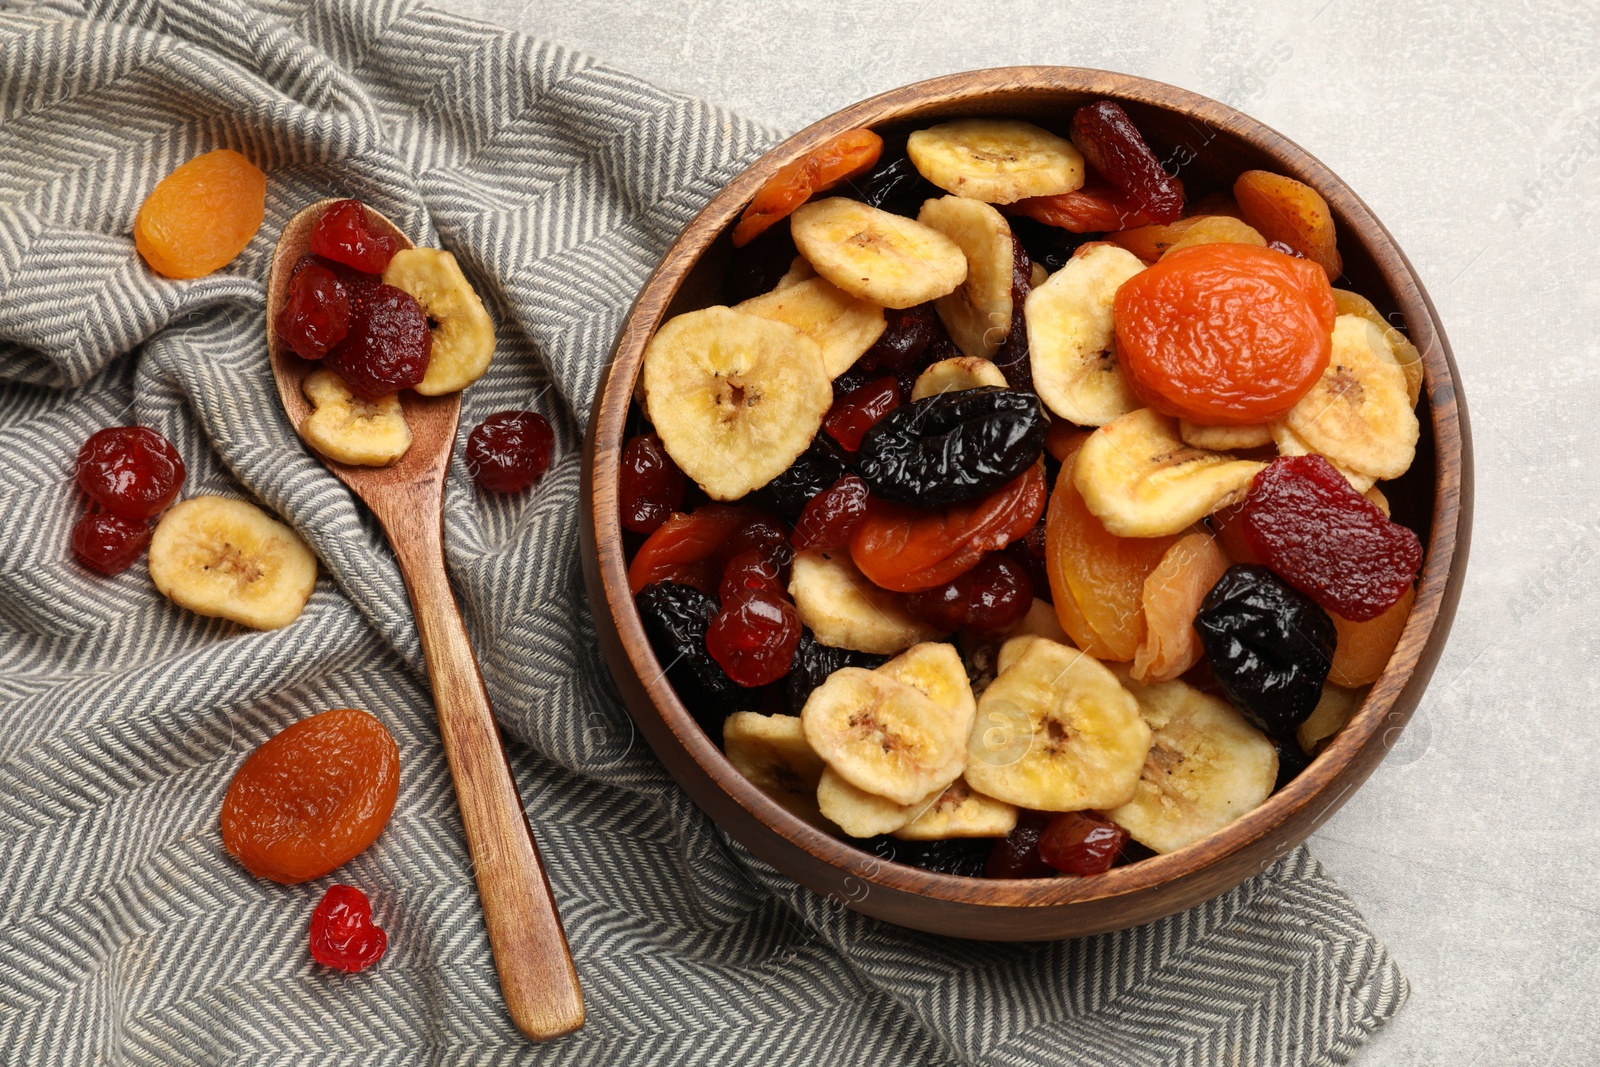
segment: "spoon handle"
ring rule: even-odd
[[[551,1039],[581,1028],[586,1017],[583,996],[559,916],[493,715],[479,668],[445,570],[441,529],[436,522],[406,522],[405,536],[390,536],[412,603],[432,689],[445,753],[452,773],[492,951],[511,1020],[521,1032],[535,1040]]]

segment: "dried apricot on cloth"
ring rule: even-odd
[[[1269,421],[1286,413],[1314,385],[1328,364],[1336,309],[1326,276],[1316,264],[1267,248],[1231,243],[1198,245],[1176,249],[1119,288],[1113,308],[1123,371],[1137,396],[1162,413],[1212,425],[1244,425]]]
[[[859,129],[843,133],[807,153],[779,170],[758,191],[744,212],[732,235],[734,247],[742,247],[792,212],[817,192],[826,190],[865,172],[877,162],[883,146],[882,138],[871,130]]]
[[[377,839],[394,809],[399,781],[397,746],[390,732],[372,715],[356,709],[332,709],[296,723],[264,742],[239,768],[224,798],[220,820],[224,846],[253,874],[287,885],[322,877],[360,854]]]
[[[173,279],[188,279],[202,277],[228,264],[244,249],[264,221],[265,175],[253,163],[235,151],[221,148],[185,162],[155,186],[139,210],[134,229],[136,247],[153,271]]]

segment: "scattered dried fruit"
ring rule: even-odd
[[[220,148],[187,161],[158,183],[143,203],[134,223],[135,245],[152,270],[173,279],[200,278],[228,264],[246,247],[261,225],[265,211],[265,175],[239,152]]]
[[[495,413],[484,419],[470,434],[466,447],[466,464],[469,473],[481,488],[496,493],[514,493],[522,491],[537,482],[549,466],[554,440],[552,428],[544,416],[531,411],[509,410]]]
[[[75,465],[76,480],[80,488],[90,500],[112,514],[132,520],[146,520],[159,514],[175,501],[186,476],[186,467],[173,445],[160,433],[143,426],[121,426],[102,429],[90,436],[80,448]]]
[[[313,913],[309,935],[310,950],[314,959],[321,964],[351,973],[359,972],[376,963],[386,951],[387,941],[385,932],[372,923],[370,903],[363,891],[346,885],[337,884],[329,887]]]
[[[133,520],[98,510],[90,510],[85,512],[74,526],[71,537],[73,555],[84,565],[106,576],[113,576],[129,568],[148,547],[152,535],[147,520]]]

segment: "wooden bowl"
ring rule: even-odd
[[[1164,84],[1115,73],[1064,67],[1016,67],[947,76],[894,90],[844,109],[798,133],[759,159],[718,194],[674,242],[643,289],[621,331],[591,412],[584,465],[582,531],[585,577],[604,654],[638,729],[680,784],[721,827],[763,859],[810,889],[877,918],[928,932],[991,940],[1041,940],[1092,934],[1141,924],[1201,903],[1263,870],[1304,840],[1358,788],[1400,736],[1440,656],[1463,582],[1470,530],[1471,470],[1468,422],[1456,368],[1434,308],[1402,251],[1364,203],[1328,168],[1280,135],[1228,106]],[[1240,171],[1258,167],[1292,176],[1318,189],[1336,215],[1347,286],[1365,295],[1407,331],[1425,359],[1426,377],[1420,405],[1421,439],[1412,471],[1387,489],[1397,519],[1417,530],[1427,548],[1414,606],[1391,661],[1355,716],[1307,770],[1251,813],[1189,847],[1088,878],[992,880],[943,875],[879,859],[799,820],[746,781],[693,720],[662,675],[629,594],[617,496],[619,457],[642,355],[650,336],[670,314],[728,301],[721,289],[731,227],[755,191],[778,169],[843,130],[899,128],[968,115],[1023,117],[1064,135],[1074,108],[1101,97],[1121,103],[1161,157],[1175,161],[1191,195],[1229,186]]]

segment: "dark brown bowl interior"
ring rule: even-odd
[[[726,831],[760,857],[813,890],[869,915],[924,931],[991,940],[1036,940],[1085,935],[1140,924],[1203,902],[1264,869],[1305,839],[1352,794],[1396,741],[1420,698],[1442,650],[1464,576],[1471,517],[1471,464],[1467,417],[1455,366],[1436,312],[1402,251],[1359,198],[1325,166],[1277,133],[1221,103],[1153,81],[1079,68],[1027,67],[971,72],[927,81],[871,98],[814,124],[769,152],[718,194],[667,251],[624,324],[593,406],[586,445],[582,533],[585,575],[604,654],[640,732],[684,788]],[[1386,488],[1397,519],[1417,530],[1427,550],[1414,607],[1391,662],[1351,722],[1307,770],[1257,809],[1195,845],[1090,878],[1001,881],[947,876],[879,859],[794,817],[747,782],[694,722],[663,678],[629,595],[617,503],[618,460],[644,346],[662,320],[681,311],[727,301],[722,286],[731,226],[757,188],[778,168],[843,130],[866,126],[884,131],[964,115],[1020,116],[1063,134],[1075,107],[1106,96],[1121,103],[1162,158],[1174,160],[1191,195],[1229,186],[1239,171],[1259,167],[1296,177],[1317,189],[1334,209],[1346,271],[1340,285],[1363,293],[1407,332],[1425,357],[1426,379],[1419,410],[1423,436],[1411,472]]]

